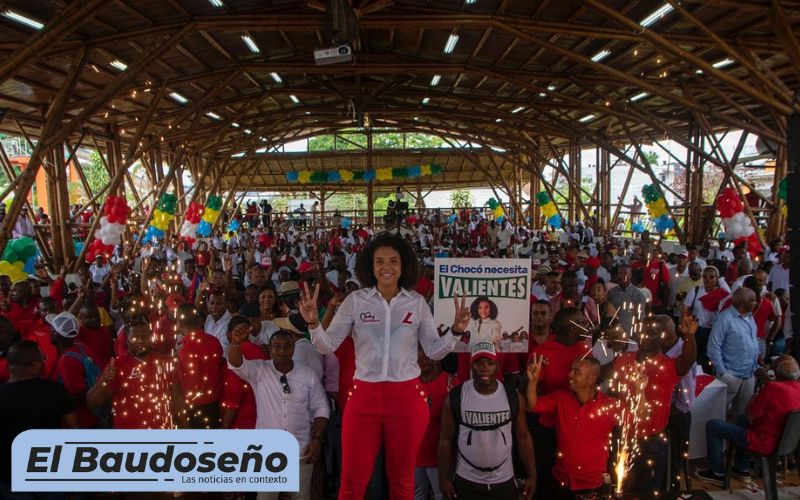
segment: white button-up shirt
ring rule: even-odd
[[[287,382],[291,392],[286,393],[280,380],[283,374],[275,369],[272,360],[244,360],[239,368],[229,365],[230,369],[252,386],[255,395],[257,412],[256,429],[278,429],[290,432],[298,441],[301,453],[309,444],[312,430],[311,423],[317,418],[329,418],[330,412],[326,395],[321,383],[311,369],[295,363],[293,369],[286,374]]]
[[[205,332],[215,337],[219,340],[224,352],[224,355],[227,359],[227,353],[229,346],[229,341],[227,337],[227,328],[232,316],[229,311],[226,310],[222,316],[218,320],[214,320],[210,314],[207,316],[204,327]]]
[[[457,340],[450,332],[439,338],[430,308],[419,293],[403,289],[388,303],[374,287],[356,290],[343,301],[326,332],[321,325],[311,331],[312,341],[319,351],[325,355],[333,353],[352,331],[356,360],[355,379],[367,382],[398,382],[416,379],[421,373],[416,359],[418,342],[428,357],[434,360],[440,360],[454,348]]]

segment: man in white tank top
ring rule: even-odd
[[[512,454],[512,444],[516,448],[528,474],[522,494],[526,500],[533,497],[536,481],[532,439],[528,431],[522,399],[515,389],[497,382],[497,356],[494,344],[490,342],[479,342],[472,346],[472,379],[453,389],[450,397],[445,401],[439,445],[439,470],[441,491],[447,499],[471,500],[502,500],[519,498],[515,481]]]

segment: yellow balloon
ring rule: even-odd
[[[432,175],[431,165],[429,164],[425,164],[420,166],[420,175],[423,176],[427,176]]]
[[[387,181],[392,179],[392,169],[390,168],[380,168],[376,170],[376,179],[380,181]]]
[[[305,170],[298,173],[298,181],[301,183],[306,183],[310,182],[312,172],[307,170]]]
[[[352,171],[344,169],[340,169],[339,172],[342,181],[346,182],[350,182],[354,179],[354,175]]]

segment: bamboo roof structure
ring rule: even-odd
[[[706,152],[716,133],[738,129],[760,137],[777,158],[776,176],[785,170],[786,118],[794,108],[794,90],[800,86],[800,0],[327,0],[7,0],[0,11],[0,133],[22,135],[37,143],[29,169],[33,176],[40,165],[55,178],[62,160],[47,157],[59,149],[93,145],[106,152],[112,177],[109,193],[126,186],[127,168],[135,161],[147,162],[157,194],[168,189],[166,180],[187,168],[195,179],[212,179],[194,194],[239,186],[246,190],[291,189],[285,174],[302,169],[366,168],[431,162],[446,166],[442,176],[401,182],[446,187],[495,185],[507,192],[520,194],[521,177],[537,178],[545,165],[555,164],[573,186],[578,171],[571,160],[584,147],[594,147],[655,177],[635,145],[670,138],[695,155],[687,163],[718,165],[734,178],[732,158]],[[282,153],[279,146],[294,140],[355,129],[366,131],[421,132],[440,136],[454,145],[470,143],[477,147],[425,150]],[[315,65],[314,50],[333,45],[335,33],[353,48],[353,61],[327,65]],[[350,4],[353,14],[345,24],[333,20],[328,8]],[[37,29],[8,14],[21,14],[41,24]],[[32,180],[19,180],[22,189]]]

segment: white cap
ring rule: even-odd
[[[65,338],[73,338],[77,337],[79,329],[79,324],[77,319],[71,312],[64,312],[57,314],[48,314],[45,319],[52,327],[57,334]]]

